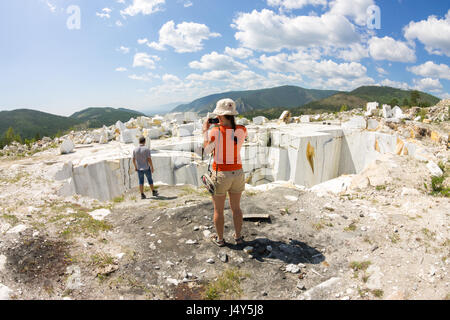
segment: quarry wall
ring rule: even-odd
[[[380,155],[386,153],[408,154],[412,155],[416,152],[415,145],[396,136],[372,131],[340,128],[340,127],[317,126],[313,129],[273,128],[267,127],[249,128],[249,142],[245,143],[241,151],[241,156],[247,184],[259,185],[276,181],[290,181],[298,185],[310,187],[345,174],[354,174],[360,172]],[[120,196],[138,185],[137,174],[132,163],[131,154],[119,157],[76,166],[66,165],[62,176],[68,182],[59,190],[62,195],[78,194],[106,201]],[[187,184],[197,186],[201,185],[200,178],[207,170],[209,156],[202,154],[202,137],[194,136],[190,139],[179,142],[172,142],[152,148],[152,157],[155,169],[153,181],[171,185]]]

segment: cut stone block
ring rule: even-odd
[[[304,115],[300,117],[300,122],[303,123],[309,123],[310,121],[310,116],[308,115]]]
[[[239,125],[241,125],[245,126],[249,124],[250,123],[248,119],[244,118],[241,118],[237,119],[236,123]]]
[[[60,147],[60,153],[63,154],[68,154],[74,151],[75,146],[71,139],[67,139],[65,140],[64,140]]]
[[[370,116],[374,115],[375,111],[377,110],[379,105],[378,102],[371,102],[367,103],[367,109],[366,116]]]
[[[439,177],[443,175],[443,173],[439,166],[435,163],[433,161],[429,161],[427,165],[427,167],[433,177],[434,176]]]
[[[377,120],[373,119],[369,119],[368,122],[367,129],[370,130],[376,130],[379,126],[379,122]]]
[[[269,121],[266,117],[260,116],[253,118],[253,123],[256,125],[261,125],[268,122]]]
[[[402,111],[400,107],[396,106],[392,109],[392,115],[394,118],[403,119],[404,117],[403,111]]]
[[[350,120],[342,124],[342,127],[348,129],[366,129],[367,125],[365,118],[361,116],[357,116],[350,119]]]
[[[390,105],[387,105],[385,103],[382,107],[382,112],[383,118],[388,119],[388,118],[392,118],[393,116],[393,112]]]
[[[187,124],[179,125],[176,136],[181,137],[183,137],[192,136],[195,128],[195,125],[191,123],[192,124]]]
[[[137,136],[140,136],[140,131],[137,129],[126,129],[120,133],[120,142],[127,144],[132,143],[133,143]]]

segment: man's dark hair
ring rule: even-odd
[[[145,137],[140,137],[139,140],[140,145],[141,144],[145,144],[146,140]]]

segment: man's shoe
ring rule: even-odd
[[[152,191],[153,196],[158,196],[158,192],[159,191],[156,190]]]
[[[141,194],[141,199],[146,199],[146,195],[145,194]]]

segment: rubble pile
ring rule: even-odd
[[[450,100],[446,100],[445,99],[446,103],[445,102],[440,105],[439,104],[435,106],[428,109],[428,115],[427,113],[428,119],[429,119],[433,122],[440,121],[449,121],[450,119]],[[444,101],[443,99],[441,102]]]
[[[429,126],[430,124],[448,121],[450,120],[450,99],[440,101],[436,106],[427,108],[413,107],[403,110],[398,106],[392,106],[384,104],[380,107],[378,102],[368,102],[365,111],[361,108],[354,109],[337,113],[324,113],[313,115],[304,115],[300,117],[293,117],[291,121],[297,123],[322,122],[325,124],[333,124],[340,123],[343,128],[352,129],[360,129],[389,134],[399,134],[402,138],[409,139],[419,139],[427,138],[436,143],[450,147],[450,138],[447,129],[443,128],[439,131],[435,128]]]
[[[132,118],[125,123],[118,121],[113,125],[103,127],[99,129],[79,131],[73,131],[61,137],[52,139],[47,137],[30,145],[14,142],[0,150],[0,157],[30,156],[38,152],[53,148],[60,147],[60,154],[72,153],[77,145],[107,144],[112,141],[117,141],[122,143],[138,145],[138,140],[142,135],[146,138],[148,148],[152,140],[163,139],[174,137],[184,137],[195,136],[201,133],[203,119],[193,112],[179,112],[161,116]],[[292,117],[290,111],[285,111],[276,122],[278,125],[287,125],[295,123],[305,124],[309,123],[336,124],[348,129],[361,129],[389,134],[399,133],[404,139],[427,137],[440,144],[450,145],[448,132],[437,132],[420,124],[427,124],[446,121],[450,119],[449,115],[450,99],[440,101],[436,106],[428,108],[413,107],[403,110],[397,106],[384,105],[380,106],[378,102],[371,102],[367,103],[366,109],[358,108],[347,111],[309,115],[303,115],[299,117]],[[276,123],[261,115],[250,120],[242,117],[237,119],[237,124],[242,125],[266,126]]]
[[[48,137],[44,137],[44,138],[32,144],[21,144],[15,141],[1,149],[0,150],[0,157],[5,157],[26,156],[30,156],[34,154],[48,149],[57,147],[63,140],[59,138],[52,139]]]
[[[75,145],[107,144],[112,141],[118,141],[122,143],[128,144],[132,143],[138,145],[138,139],[142,136],[146,137],[148,145],[152,139],[159,139],[163,137],[182,137],[191,136],[200,132],[202,127],[202,121],[196,113],[190,112],[185,113],[173,113],[162,116],[132,118],[125,123],[118,121],[114,125],[108,126],[104,126],[100,129],[77,131],[72,131],[64,136],[53,139],[46,137],[30,145],[14,142],[0,150],[0,157],[30,156],[36,153],[52,148],[60,147],[61,154],[67,154],[74,151]],[[243,124],[249,124],[248,120]]]

